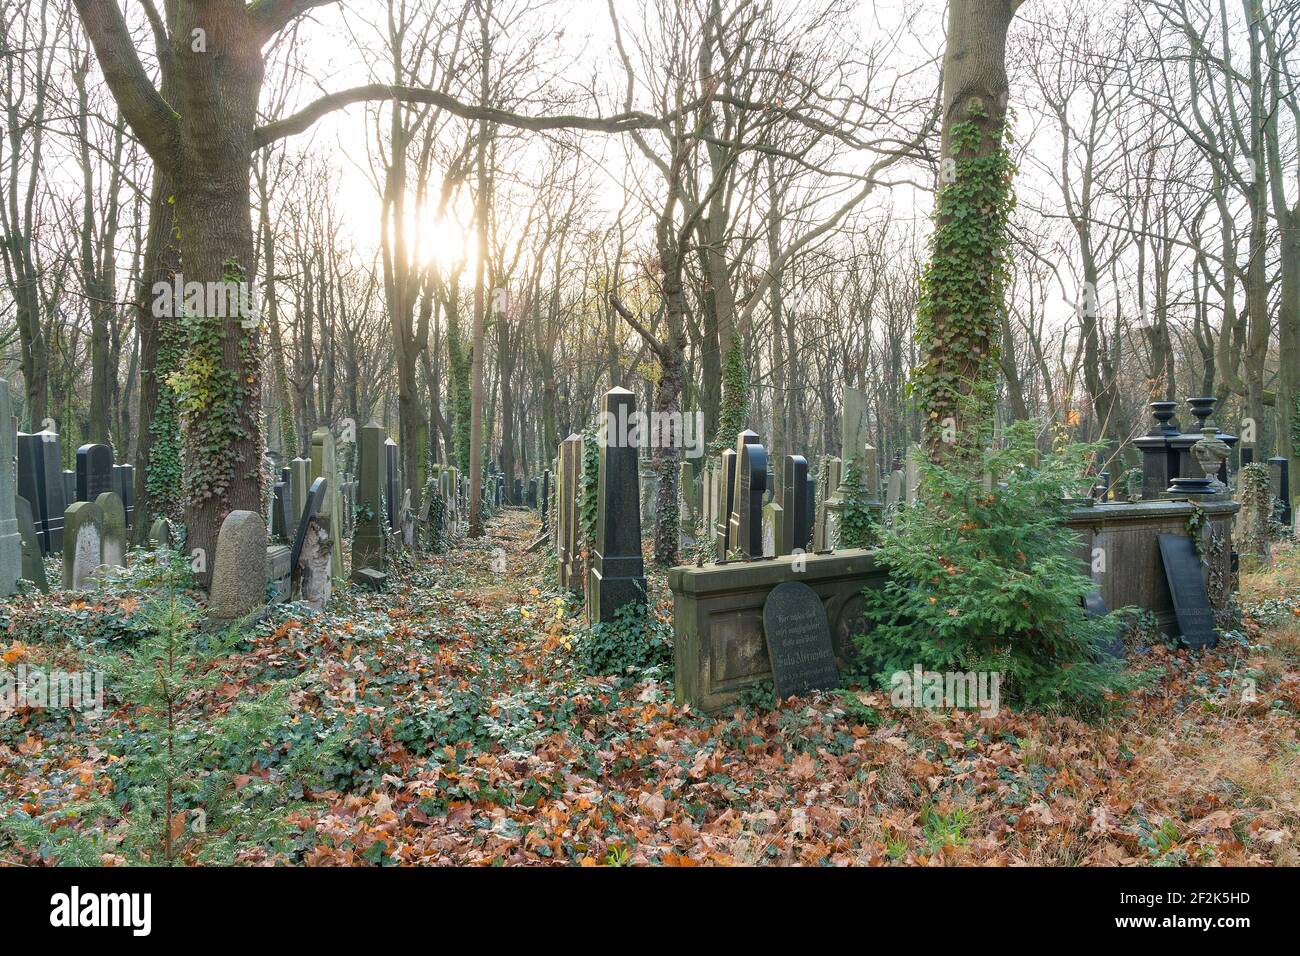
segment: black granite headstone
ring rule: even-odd
[[[1187,645],[1193,648],[1213,647],[1218,639],[1214,624],[1214,614],[1209,602],[1202,571],[1202,561],[1188,536],[1175,534],[1160,534],[1158,541],[1164,571],[1182,638]]]
[[[56,432],[44,431],[33,434],[18,433],[17,493],[27,499],[33,508],[35,523],[44,553],[62,553],[64,512],[67,504],[61,468],[61,449],[59,437]]]
[[[114,488],[123,502],[128,527],[133,527],[134,505],[134,470],[132,464],[113,465],[113,474]]]
[[[641,543],[640,505],[638,475],[638,448],[631,438],[612,424],[628,421],[635,412],[635,395],[627,389],[616,387],[606,392],[602,402],[606,425],[600,429],[596,532],[589,559],[587,611],[589,623],[610,621],[621,607],[632,603],[645,604],[646,586]]]
[[[283,482],[276,482],[273,486],[272,517],[271,533],[276,540],[285,541],[289,539],[289,528],[291,524],[289,509],[289,486]]]
[[[784,460],[783,483],[782,521],[784,526],[782,538],[786,550],[781,553],[792,553],[796,550],[808,550],[811,536],[813,512],[808,508],[808,466],[806,458],[800,455],[787,455]]]
[[[112,449],[106,444],[85,444],[78,448],[76,455],[76,492],[78,501],[94,501],[101,493],[113,491],[113,467],[114,461]]]
[[[762,445],[750,442],[737,449],[741,457],[732,523],[733,538],[730,546],[739,551],[744,560],[763,556],[762,525],[762,511],[767,482],[767,455]]]
[[[1277,501],[1278,520],[1284,525],[1289,527],[1292,522],[1291,498],[1289,484],[1289,459],[1284,456],[1276,456],[1268,459],[1272,491]]]
[[[763,607],[763,626],[777,697],[781,699],[813,690],[834,688],[839,681],[828,618],[822,600],[812,588],[800,582],[787,581],[780,584],[769,593]]]

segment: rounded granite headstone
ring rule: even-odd
[[[839,675],[835,660],[828,617],[821,597],[809,586],[800,582],[787,581],[780,584],[769,593],[763,608],[763,625],[777,697],[781,699],[813,690],[834,688],[839,682]]]

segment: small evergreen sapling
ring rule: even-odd
[[[1095,451],[1091,446],[1069,445],[1050,455],[1038,455],[1032,423],[1016,422],[1006,428],[1007,448],[985,452],[981,467],[958,466],[951,469],[929,462],[922,462],[922,505],[901,510],[896,526],[882,528],[877,560],[891,571],[885,588],[865,591],[868,631],[858,640],[871,668],[886,688],[893,674],[919,665],[931,672],[1000,672],[1002,698],[1015,706],[1086,714],[1104,711],[1112,694],[1133,687],[1139,680],[1099,653],[1099,641],[1115,624],[1110,617],[1087,619],[1080,600],[1095,587],[1074,552],[1078,541],[1064,524],[1066,497],[1085,491],[1084,464]],[[985,471],[997,479],[986,489]]]

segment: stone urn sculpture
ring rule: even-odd
[[[1192,446],[1192,453],[1209,481],[1208,491],[1212,494],[1225,494],[1228,488],[1219,478],[1220,468],[1231,452],[1229,446],[1219,438],[1217,427],[1206,422],[1202,431],[1203,437]]]

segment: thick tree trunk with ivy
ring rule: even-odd
[[[928,452],[936,462],[954,456],[976,458],[980,431],[991,410],[998,369],[1007,266],[1007,222],[1012,204],[1010,159],[1004,142],[1008,91],[1005,56],[1007,30],[1022,0],[950,0],[947,47],[943,67],[943,121],[937,204],[930,259],[923,274],[916,332],[924,359],[914,373],[913,385],[925,423],[924,436]]]

